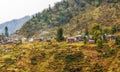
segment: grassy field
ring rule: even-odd
[[[81,43],[75,43],[69,44],[65,42],[60,42],[60,43],[53,41],[51,42],[34,42],[28,43],[28,42],[20,44],[16,44],[0,45],[0,72],[120,72],[120,49],[115,46],[114,46],[113,42],[109,42],[107,45],[106,43],[102,49],[98,48],[97,47],[97,46],[93,44],[89,44],[85,45]]]

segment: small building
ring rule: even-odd
[[[107,40],[109,40],[110,41],[115,39],[115,35],[106,35]]]
[[[68,37],[67,39],[66,37],[66,42],[71,43],[72,43],[76,42],[76,38],[74,37]]]
[[[117,0],[105,0],[109,3],[117,3],[119,1]]]
[[[22,42],[28,41],[26,40],[28,39],[24,37],[20,39],[22,40]]]
[[[41,38],[35,38],[34,40],[38,42],[41,42],[45,39]]]
[[[29,42],[33,42],[35,40],[33,38],[29,38],[28,40]]]
[[[46,42],[47,40],[47,42],[51,42],[51,38],[47,38]]]
[[[120,28],[117,28],[117,32],[120,32]]]
[[[95,44],[95,40],[89,40],[89,42],[88,40],[89,44]]]
[[[82,35],[78,35],[74,37],[76,38],[76,42],[84,41],[83,40],[83,36]]]

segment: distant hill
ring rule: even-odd
[[[23,27],[19,30],[19,34],[23,36],[29,37],[46,36],[52,36],[56,34],[56,31],[58,27],[63,27],[64,29],[64,35],[68,35],[66,36],[79,34],[83,32],[84,32],[86,26],[88,26],[88,30],[90,28],[93,23],[97,23],[102,25],[103,27],[101,28],[108,28],[115,24],[120,24],[120,0],[63,0],[60,2],[56,3],[54,7],[50,7],[49,5],[49,8],[44,10],[43,12],[39,13],[38,13],[31,19],[23,25]],[[43,33],[46,32],[48,33]]]
[[[24,23],[30,19],[30,16],[26,16],[24,17],[19,19],[15,19],[4,23],[0,24],[0,34],[3,33],[4,33],[4,28],[7,26],[9,30],[9,34],[16,32],[16,30],[20,29],[23,25]]]

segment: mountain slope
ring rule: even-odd
[[[0,34],[3,33],[4,33],[4,28],[7,26],[9,30],[9,34],[14,33],[14,32],[22,27],[24,23],[30,19],[30,16],[26,16],[24,17],[19,19],[15,19],[11,21],[10,21],[0,24]]]
[[[120,23],[120,13],[119,15],[120,9],[120,0],[63,0],[63,1],[56,3],[54,7],[46,9],[42,12],[41,13],[37,13],[32,19],[25,23],[23,27],[20,30],[19,34],[27,37],[38,36],[51,36],[51,37],[55,35],[56,33],[56,29],[59,27],[63,27],[65,29],[64,32],[65,35],[71,35],[72,32],[73,36],[75,34],[79,34],[83,32],[86,25],[91,26],[91,24],[95,23],[95,22],[100,24],[104,26],[105,27],[110,27],[114,24],[116,24]],[[47,32],[47,34],[45,33],[43,32]]]

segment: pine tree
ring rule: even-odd
[[[5,30],[5,36],[8,37],[9,37],[8,28],[6,25]]]
[[[63,33],[63,29],[61,28],[59,28],[57,32],[57,41],[63,41],[64,40]]]

